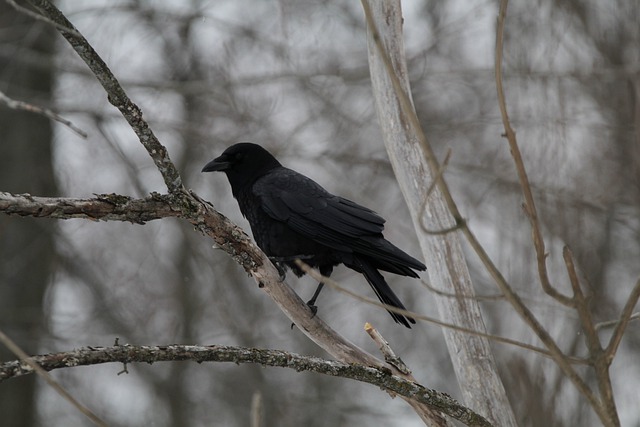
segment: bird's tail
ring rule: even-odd
[[[346,265],[349,267],[363,274],[381,302],[384,304],[406,310],[405,307],[389,286],[382,275],[366,258],[360,257],[354,257],[354,265]],[[410,324],[416,324],[415,319],[401,314],[388,311],[392,317],[396,322],[405,326],[411,328]]]

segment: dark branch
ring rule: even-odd
[[[224,362],[243,363],[256,363],[266,366],[290,368],[299,371],[308,371],[355,380],[375,385],[426,405],[470,426],[491,426],[486,419],[463,406],[448,395],[424,387],[416,383],[394,375],[388,369],[349,364],[275,350],[258,349],[212,345],[206,346],[171,345],[167,346],[142,346],[122,345],[110,347],[87,347],[67,352],[35,356],[30,358],[48,372],[56,369],[116,362],[123,363],[143,362],[148,364],[164,361]],[[33,368],[20,361],[11,361],[0,364],[0,382],[15,377],[33,373]]]

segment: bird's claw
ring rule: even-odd
[[[318,308],[313,301],[309,301],[308,303],[307,301],[307,306],[308,306],[312,313],[312,319],[317,314],[318,310]]]
[[[311,318],[315,317],[318,311],[318,307],[315,305],[314,301],[311,300],[306,303],[310,310],[311,310],[312,314]],[[295,323],[292,323],[291,325],[291,329],[293,329],[295,325]]]
[[[270,259],[276,268],[279,274],[279,279],[280,281],[284,281],[286,277],[286,270],[284,266],[279,262],[278,262],[277,258],[270,257]]]

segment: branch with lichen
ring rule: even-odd
[[[117,345],[110,347],[86,347],[67,352],[47,354],[29,358],[47,371],[63,368],[110,363],[151,363],[167,361],[222,362],[231,362],[236,364],[255,363],[265,366],[289,368],[298,371],[307,371],[364,382],[384,388],[389,391],[432,407],[469,426],[491,426],[487,420],[463,406],[446,394],[435,391],[395,375],[387,368],[371,367],[321,359],[278,350],[261,349],[215,345],[207,346],[185,345],[150,346]],[[0,382],[19,376],[33,373],[33,369],[23,361],[12,361],[0,363]]]

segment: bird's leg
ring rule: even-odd
[[[318,310],[318,308],[315,304],[316,301],[321,291],[324,286],[324,282],[320,282],[314,293],[312,297],[307,303],[307,304],[313,313],[314,317],[315,316]]]
[[[307,304],[315,316],[318,310],[318,308],[315,304],[318,297],[325,283],[320,281],[311,299],[307,303]],[[331,274],[333,270],[333,265],[319,265],[319,272],[323,277],[328,278]]]

